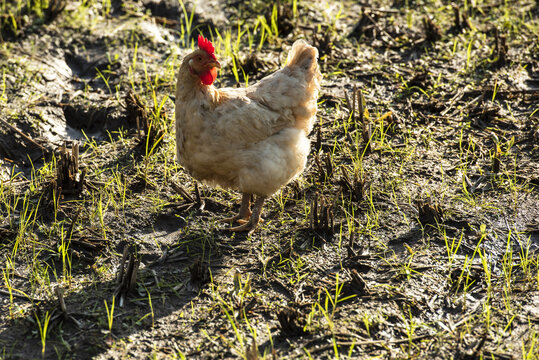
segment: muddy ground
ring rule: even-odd
[[[2,275],[0,283],[0,359],[68,358],[247,358],[539,359],[539,3],[532,1],[476,1],[454,4],[444,1],[246,1],[216,0],[194,3],[171,0],[52,1],[0,2],[0,170],[0,248]],[[302,37],[319,48],[323,76],[317,125],[311,135],[312,149],[305,172],[266,203],[261,227],[251,236],[230,233],[218,220],[239,210],[239,193],[198,184],[175,162],[174,119],[175,73],[199,32],[213,39],[222,68],[216,86],[246,86],[278,70],[294,40]]]

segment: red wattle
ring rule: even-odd
[[[201,80],[204,85],[212,85],[215,80],[217,76],[217,68],[212,68],[212,69],[208,71],[201,74],[200,77]]]

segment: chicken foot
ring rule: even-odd
[[[245,231],[251,234],[256,228],[260,221],[262,223],[261,215],[263,206],[265,201],[267,197],[265,196],[258,196],[253,206],[253,211],[247,222],[239,226],[235,227],[229,229],[229,231],[237,232],[241,232]]]
[[[250,200],[251,198],[251,194],[243,193],[242,198],[241,206],[240,207],[239,214],[235,215],[235,216],[219,220],[219,222],[233,223],[238,221],[239,222],[243,221],[247,222],[250,217],[252,213],[250,206],[251,202]]]

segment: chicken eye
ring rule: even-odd
[[[198,61],[202,61],[202,60],[201,56],[198,56],[197,59]]]

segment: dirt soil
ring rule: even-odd
[[[0,249],[2,276],[0,283],[0,359],[147,359],[209,359],[218,358],[271,359],[381,358],[402,359],[539,359],[539,2],[483,0],[455,4],[437,0],[318,1],[200,1],[196,4],[172,0],[47,1],[0,2]],[[319,49],[323,79],[311,152],[305,172],[267,202],[259,228],[250,236],[228,232],[228,225],[217,221],[239,210],[240,193],[197,184],[175,160],[174,111],[175,77],[183,56],[189,53],[199,32],[213,40],[222,67],[215,86],[246,86],[281,68],[293,41],[302,37]]]

